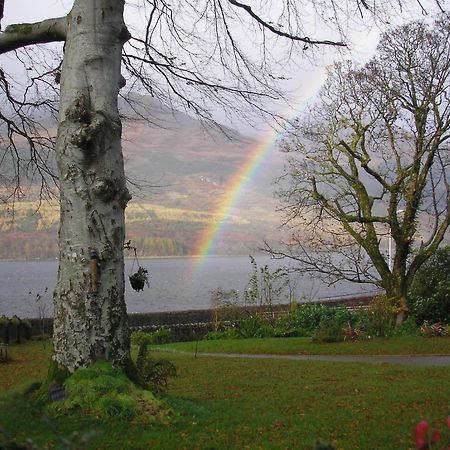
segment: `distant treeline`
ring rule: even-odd
[[[126,240],[131,239],[133,245],[137,250],[139,256],[191,256],[197,254],[200,237],[211,226],[217,224],[217,216],[205,212],[163,207],[151,204],[135,204],[127,208]],[[0,210],[0,259],[53,259],[58,256],[58,246],[57,242],[59,213],[57,204],[44,203],[40,205],[35,202],[16,202],[13,213],[5,209]],[[257,249],[261,242],[256,225],[237,217],[233,217],[222,235],[222,240],[214,251],[218,254],[248,254],[250,249]]]

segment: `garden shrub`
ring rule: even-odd
[[[223,325],[225,323],[238,318],[242,316],[242,309],[240,309],[238,292],[234,289],[226,291],[220,287],[211,292],[211,316],[214,331],[218,331]]]
[[[414,316],[418,325],[428,322],[431,323],[440,322],[444,324],[450,324],[450,245],[439,250],[427,261],[423,265],[416,274],[408,294],[408,300],[410,311]]]
[[[313,304],[303,304],[291,310],[286,314],[276,319],[273,325],[269,324],[264,318],[257,314],[254,314],[233,324],[222,330],[214,330],[206,334],[204,339],[208,340],[219,339],[252,338],[275,337],[303,337],[315,335],[315,340],[323,342],[334,342],[343,340],[345,335],[344,330],[345,327],[356,327],[360,328],[360,318],[358,314],[343,307],[331,307],[321,304]]]
[[[152,332],[148,332],[140,330],[134,331],[131,335],[131,340],[132,344],[139,346],[144,344],[147,345],[156,345],[168,343],[171,341],[171,329],[164,327]]]
[[[275,329],[279,330],[279,335],[301,336],[310,335],[319,325],[324,318],[330,315],[329,308],[323,305],[315,304],[303,304],[288,314],[279,318],[275,323]]]
[[[147,355],[141,359],[137,364],[139,376],[147,388],[154,392],[160,392],[167,388],[169,379],[177,375],[176,366],[171,362],[164,359],[156,359]]]
[[[311,336],[318,328],[322,328],[321,334],[327,326],[336,327],[336,330],[329,332],[335,336],[337,328],[341,329],[348,324],[352,326],[358,322],[358,315],[344,307],[331,307],[321,304],[303,304],[288,314],[277,319],[274,328],[274,335],[281,337],[300,337]]]
[[[148,350],[148,346],[154,343],[162,343],[161,340],[166,338],[166,332],[162,333],[157,333],[165,329],[161,329],[156,332],[150,333],[139,331],[132,333],[132,343],[138,346],[138,355],[136,361],[136,368],[139,379],[144,387],[154,392],[159,392],[166,388],[170,377],[176,376],[176,367],[170,361],[162,359],[156,359],[151,357]]]
[[[368,336],[389,337],[393,335],[395,327],[395,320],[397,309],[393,304],[391,299],[384,295],[376,296],[373,301],[367,309],[360,314],[365,330]]]
[[[248,317],[230,325],[222,330],[211,331],[206,334],[203,339],[208,340],[242,339],[251,338],[261,338],[274,336],[274,328],[264,320],[261,316],[255,314]]]
[[[344,332],[341,324],[332,318],[329,318],[322,320],[318,328],[314,332],[311,339],[315,342],[321,343],[340,342],[344,340]]]
[[[236,332],[240,338],[257,338],[270,337],[274,335],[273,331],[273,327],[264,321],[259,315],[255,314],[248,317],[240,321],[237,325]]]
[[[310,331],[296,326],[292,324],[290,318],[287,316],[279,319],[275,324],[273,331],[273,335],[276,337],[305,337],[311,335]],[[280,320],[284,318],[286,320]]]
[[[350,310],[342,306],[332,307],[330,313],[332,318],[343,327],[348,326],[354,327],[353,326],[357,325],[360,320],[358,313]]]
[[[409,316],[401,325],[395,328],[393,334],[396,336],[418,336],[420,333],[419,327],[417,325],[416,320],[413,316]]]
[[[361,338],[365,335],[364,331],[364,327],[361,325],[352,325],[349,321],[342,329],[344,336],[344,341],[353,340],[357,340]]]
[[[223,330],[211,331],[206,334],[203,339],[208,340],[219,340],[232,339],[236,339],[240,337],[237,330],[234,326],[229,327]]]
[[[446,336],[446,328],[439,322],[432,324],[427,323],[429,322],[425,322],[420,328],[420,333],[425,337],[442,337]]]

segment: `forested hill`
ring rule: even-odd
[[[133,197],[127,209],[127,236],[138,249],[140,255],[157,256],[194,255],[197,251],[196,244],[200,235],[208,228],[217,224],[220,219],[215,212],[222,203],[230,186],[231,177],[243,166],[258,143],[230,129],[219,130],[179,112],[174,112],[146,99],[146,109],[151,111],[151,124],[138,119],[124,121],[123,145],[126,171]],[[275,234],[279,218],[275,212],[276,204],[273,194],[272,179],[280,175],[283,164],[282,156],[277,152],[272,152],[262,166],[254,180],[250,180],[243,191],[239,202],[229,218],[217,250],[218,254],[252,254],[261,244],[263,237],[269,237]],[[58,207],[56,202],[39,204],[36,191],[30,190],[25,198],[15,204],[14,214],[10,208],[2,207],[0,211],[0,259],[15,259],[54,258],[57,254]]]

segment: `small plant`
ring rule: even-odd
[[[40,321],[41,329],[41,340],[45,340],[46,333],[45,326],[45,319],[48,315],[48,306],[47,301],[48,287],[45,287],[44,292],[44,296],[39,292],[37,292],[35,298],[38,317]],[[30,290],[29,295],[32,295],[32,292]]]
[[[143,330],[133,331],[131,338],[131,342],[135,345],[139,346],[144,345],[153,345],[169,343],[171,340],[171,332],[170,328],[162,327],[155,331],[151,332],[141,331]]]
[[[352,326],[349,321],[346,326],[342,329],[344,333],[344,341],[351,340],[356,340],[361,338],[364,334],[364,329],[361,325],[353,326]]]
[[[169,343],[171,340],[172,336],[171,329],[169,328],[163,327],[151,333],[153,344],[162,344]]]
[[[385,295],[381,295],[376,297],[366,311],[361,314],[362,319],[367,333],[374,336],[387,338],[393,335],[395,328],[395,320],[397,309],[393,303],[393,301]]]
[[[258,338],[269,337],[274,335],[272,327],[262,319],[259,315],[255,314],[256,315],[251,315],[247,318],[242,320],[238,323],[237,330],[237,335],[241,338]]]
[[[396,327],[394,331],[394,335],[397,336],[418,336],[420,335],[420,331],[415,319],[413,316],[408,316],[407,318],[401,325]]]
[[[205,340],[218,340],[233,339],[237,339],[240,337],[236,328],[232,327],[228,327],[222,331],[211,331],[206,334],[203,338]]]
[[[144,289],[145,284],[148,288],[149,286],[148,275],[148,270],[141,266],[140,266],[137,271],[133,274],[129,276],[130,283],[132,288],[136,291],[138,292]]]
[[[233,289],[226,291],[219,287],[215,290],[211,292],[211,305],[212,309],[211,313],[212,317],[213,330],[218,331],[221,327],[222,323],[231,319],[235,319],[239,314],[239,301],[238,292]]]
[[[141,266],[140,267],[139,260],[137,254],[137,248],[131,245],[131,241],[124,242],[124,249],[129,250],[134,250],[134,259],[130,273],[134,271],[133,270],[136,263],[137,267],[138,267],[137,272],[131,274],[129,278],[131,286],[134,290],[138,292],[144,289],[145,284],[149,288],[148,270]]]
[[[332,319],[328,319],[321,322],[319,327],[317,328],[312,336],[312,341],[315,342],[321,343],[340,342],[344,340],[344,333],[342,328],[340,324]]]
[[[253,272],[244,295],[244,304],[249,305],[258,305],[266,307],[271,312],[275,303],[280,303],[282,297],[286,297],[286,290],[288,287],[288,279],[286,269],[279,268],[272,272],[270,270],[269,266],[267,265],[258,268],[257,264],[253,256],[250,256],[250,260]]]
[[[438,449],[439,444],[442,440],[442,433],[438,430],[433,430],[430,436],[430,426],[427,421],[423,420],[417,424],[414,430],[415,445],[417,450],[428,450],[434,448]],[[443,442],[441,449],[450,448],[450,435],[447,439],[447,443]],[[446,423],[447,425],[447,429],[450,430],[450,417],[447,417]]]
[[[153,392],[161,392],[166,389],[170,378],[177,376],[176,366],[170,361],[163,359],[157,359],[153,358],[148,355],[144,356],[141,356],[137,363],[138,371],[141,379],[145,384],[145,386]]]
[[[148,346],[155,343],[156,340],[161,338],[161,332],[158,338],[158,332],[150,333],[146,333],[142,331],[137,331],[132,334],[132,340],[133,344],[138,345],[138,355],[136,361],[136,367],[140,381],[144,387],[154,392],[161,392],[167,387],[169,378],[177,376],[176,368],[170,361],[162,359],[154,359],[149,355]]]
[[[445,330],[444,326],[440,323],[438,322],[433,324],[429,324],[426,322],[420,327],[420,331],[423,337],[441,337],[445,336]]]
[[[335,446],[331,444],[322,442],[323,441],[318,440],[315,444],[313,450],[337,450]]]

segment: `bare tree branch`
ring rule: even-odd
[[[40,22],[9,25],[4,32],[0,33],[0,54],[6,53],[26,46],[53,42],[64,41],[66,36],[67,20],[66,16],[58,18],[48,19]]]
[[[236,0],[228,0],[228,2],[235,6],[243,9],[258,23],[263,27],[267,29],[274,34],[283,37],[290,39],[294,41],[300,41],[306,44],[315,45],[322,45],[339,46],[344,47],[347,45],[345,43],[340,41],[320,40],[315,40],[308,37],[303,37],[292,35],[274,27],[274,26],[267,22],[262,19],[259,15],[255,14],[251,7],[249,5],[239,2]]]

